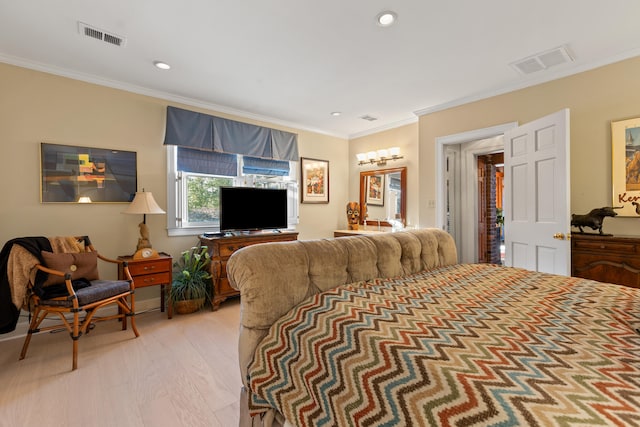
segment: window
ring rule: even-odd
[[[240,186],[287,189],[288,199],[288,223],[290,228],[298,224],[298,201],[297,162],[288,162],[259,159],[246,156],[199,151],[173,146],[167,146],[167,159],[168,171],[167,175],[168,203],[167,212],[168,230],[169,236],[200,234],[204,232],[219,232],[219,186]]]
[[[218,190],[220,186],[233,186],[234,182],[233,178],[208,175],[204,174],[194,174],[186,173],[182,175],[182,186],[184,187],[180,193],[185,195],[184,201],[186,208],[182,216],[182,221],[185,226],[192,226],[218,224],[219,218],[219,207]]]

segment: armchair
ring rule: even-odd
[[[24,342],[20,358],[24,360],[33,333],[64,328],[69,332],[73,343],[73,355],[72,370],[77,369],[78,341],[81,336],[89,332],[91,325],[101,320],[120,319],[123,331],[127,329],[127,318],[131,317],[131,327],[136,337],[140,336],[135,324],[135,309],[134,296],[135,286],[126,262],[107,258],[98,253],[87,236],[75,237],[81,252],[69,252],[57,253],[41,251],[43,262],[36,264],[37,273],[28,285],[31,292],[29,306],[32,316],[28,332]],[[122,265],[126,280],[101,280],[98,275],[97,260]],[[109,305],[117,305],[117,313],[101,317],[96,316],[96,311]],[[61,323],[40,328],[41,323],[50,315],[59,316]]]

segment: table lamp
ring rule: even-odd
[[[135,253],[133,259],[154,258],[158,256],[157,251],[153,250],[149,237],[149,231],[146,222],[146,214],[162,214],[166,212],[160,208],[154,199],[151,192],[145,192],[143,188],[143,192],[136,192],[135,197],[126,209],[121,213],[128,214],[143,214],[143,222],[139,223],[140,235]]]

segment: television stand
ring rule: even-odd
[[[298,232],[286,231],[275,231],[271,230],[270,232],[257,232],[235,235],[217,235],[213,236],[205,234],[199,236],[201,246],[207,246],[209,255],[211,256],[210,269],[213,284],[211,304],[213,310],[217,310],[220,304],[228,298],[238,296],[240,292],[231,287],[227,278],[226,265],[228,258],[236,251],[244,247],[261,243],[292,241],[297,240]]]

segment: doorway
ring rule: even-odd
[[[479,256],[478,222],[480,217],[478,197],[477,156],[499,153],[504,151],[503,135],[507,131],[517,127],[517,121],[500,125],[436,138],[436,204],[439,208],[436,213],[436,226],[447,231],[453,236],[457,246],[460,262],[467,263],[478,262]]]
[[[503,201],[504,157],[504,151],[490,154],[482,154],[477,156],[477,186],[478,208],[478,262],[503,265],[505,256],[504,235],[504,218],[502,213]]]

